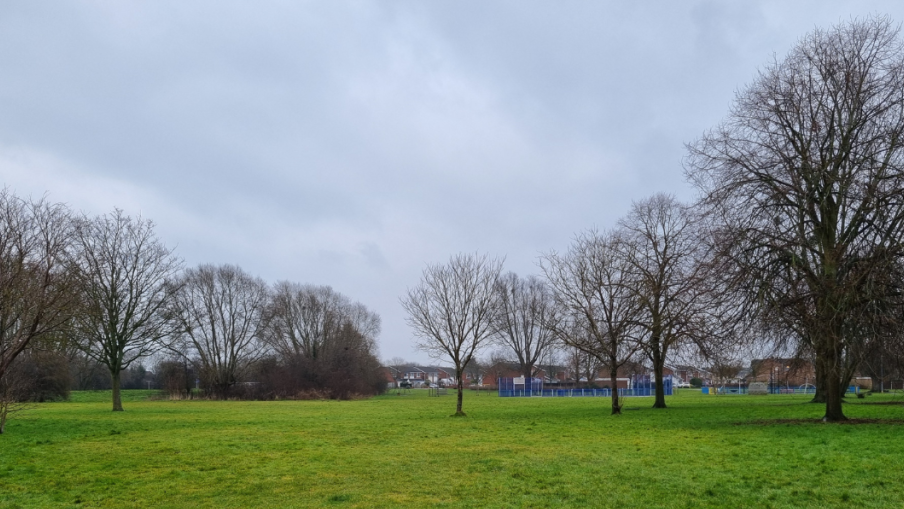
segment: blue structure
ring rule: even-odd
[[[649,375],[634,375],[632,382],[632,388],[634,392],[633,396],[655,396],[655,380]],[[673,380],[672,376],[663,376],[664,391],[665,395],[673,395]]]
[[[520,377],[516,378],[498,378],[498,387],[500,396],[505,392],[507,396],[529,396],[540,395],[543,391],[543,380],[540,378],[529,378]]]
[[[527,379],[521,377],[517,378],[498,378],[498,397],[611,397],[612,393],[611,389],[545,389],[541,378],[531,378]],[[643,396],[655,396],[655,383],[649,375],[637,375],[631,378],[631,387],[617,390],[620,397]],[[669,376],[664,376],[664,393],[669,396],[673,394],[673,378]]]

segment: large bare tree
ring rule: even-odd
[[[596,358],[608,368],[612,390],[612,415],[621,414],[617,383],[617,371],[634,356],[639,346],[638,337],[642,306],[636,292],[634,275],[621,239],[616,232],[600,233],[592,229],[576,237],[566,254],[551,253],[542,258],[541,267],[554,292],[562,317],[553,326],[557,336],[568,345]]]
[[[904,253],[904,50],[897,26],[882,16],[846,22],[828,30],[819,29],[807,35],[786,56],[763,69],[752,84],[738,94],[725,122],[690,146],[686,167],[688,178],[704,193],[702,202],[716,220],[723,222],[726,251],[739,276],[736,288],[762,310],[799,329],[799,340],[810,343],[825,385],[826,421],[845,420],[842,404],[846,374],[858,365],[865,343],[891,324],[886,318],[894,296],[887,278]]]
[[[401,302],[408,315],[407,321],[418,338],[417,347],[434,357],[448,359],[454,365],[457,388],[456,416],[465,416],[462,410],[464,370],[479,348],[490,339],[494,331],[494,320],[498,307],[498,296],[496,286],[502,267],[502,261],[483,255],[460,254],[452,257],[447,265],[430,265],[424,270],[420,284],[410,289]]]
[[[373,351],[381,328],[381,320],[379,315],[367,309],[363,304],[355,302],[328,286],[305,285],[281,280],[276,285],[265,315],[266,326],[264,331],[266,342],[284,358],[294,357],[314,360],[323,355],[327,349],[337,347],[344,327],[351,327],[367,344],[368,351]]]
[[[224,399],[228,397],[230,390],[238,381],[241,369],[264,353],[260,340],[261,318],[269,296],[267,284],[262,280],[246,273],[239,267],[232,265],[215,266],[206,264],[188,270],[174,283],[177,288],[170,300],[167,314],[173,322],[174,332],[180,339],[178,350],[197,364],[197,371],[208,392],[213,396]]]
[[[43,199],[35,201],[18,198],[7,189],[0,190],[0,382],[16,358],[36,339],[60,335],[68,325],[79,303],[71,264],[73,249],[73,226],[69,210],[63,205],[50,203]]]
[[[556,341],[555,329],[558,319],[557,309],[552,292],[543,281],[533,275],[521,279],[516,273],[510,272],[499,278],[496,288],[499,299],[499,311],[496,315],[496,331],[495,340],[513,353],[519,364],[522,374],[526,379],[534,376],[536,365],[543,355]]]
[[[175,278],[181,267],[181,261],[154,235],[152,222],[141,218],[133,219],[118,209],[111,213],[93,218],[83,218],[75,230],[80,252],[80,292],[84,302],[84,311],[78,315],[76,340],[84,352],[107,367],[111,376],[113,392],[113,411],[122,411],[119,375],[133,363],[151,355],[162,347],[162,341],[171,337],[171,328],[162,311],[165,305],[178,287],[168,283]]]

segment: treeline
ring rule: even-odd
[[[7,189],[0,191],[0,415],[5,416],[12,402],[64,393],[63,387],[97,386],[98,366],[103,366],[113,392],[114,411],[122,409],[119,391],[135,375],[130,370],[163,358],[155,369],[169,374],[161,382],[168,387],[198,385],[206,398],[294,398],[312,394],[338,399],[381,392],[379,365],[375,355],[381,319],[374,312],[329,288],[283,281],[271,285],[233,265],[204,265],[185,269],[181,260],[154,235],[152,221],[128,216],[119,210],[95,217],[75,213],[61,203],[20,198]],[[46,385],[57,387],[48,393]]]

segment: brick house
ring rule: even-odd
[[[626,389],[631,387],[631,381],[635,375],[651,374],[650,370],[641,363],[629,361],[625,363],[617,369],[616,376],[616,384],[618,389]],[[592,383],[599,387],[609,387],[611,384],[611,376],[609,366],[601,366],[596,371],[596,376]]]
[[[696,378],[702,380],[704,384],[711,383],[713,376],[711,372],[705,369],[690,365],[665,365],[663,371],[663,375],[668,376],[670,375],[678,379],[683,382],[690,382],[691,379]]]
[[[815,368],[813,362],[807,359],[783,358],[768,358],[764,359],[753,359],[746,378],[747,382],[759,382],[790,386],[797,386],[815,383]]]
[[[510,361],[500,361],[495,363],[486,370],[484,377],[494,385],[499,378],[516,378],[524,376],[519,363]],[[533,378],[542,378],[545,384],[557,384],[569,381],[567,368],[563,366],[556,366],[544,365],[542,366],[534,366]]]

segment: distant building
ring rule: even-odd
[[[433,386],[448,386],[456,384],[454,373],[454,369],[445,367],[433,366],[411,365],[403,366],[388,366],[383,368],[388,371],[389,375],[394,381],[396,386],[402,386],[402,383],[408,383],[415,387],[419,387],[428,385]]]
[[[788,386],[798,386],[815,383],[815,368],[813,362],[808,359],[794,358],[774,358],[754,359],[747,373],[746,380],[750,382],[760,382]]]

